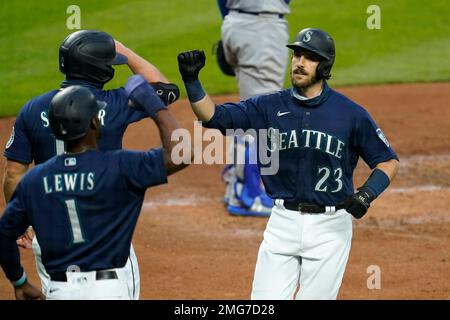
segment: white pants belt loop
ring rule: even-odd
[[[334,206],[325,206],[325,214],[327,214],[334,213],[336,211],[336,207]]]

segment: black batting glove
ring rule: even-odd
[[[180,93],[179,89],[177,85],[173,83],[169,83],[158,82],[149,84],[152,86],[156,93],[166,106],[167,106],[173,103],[179,99]]]
[[[204,67],[206,59],[204,51],[196,50],[192,50],[194,51],[190,51],[179,53],[178,57],[178,61],[179,69],[181,75],[184,82],[193,82],[198,80],[198,75],[200,70]]]
[[[346,211],[353,215],[357,219],[362,218],[367,212],[370,206],[370,204],[375,198],[374,194],[368,189],[363,187],[358,190],[358,192],[349,197],[344,203]]]

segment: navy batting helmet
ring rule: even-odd
[[[66,37],[60,46],[59,51],[59,67],[60,71],[71,78],[80,79],[84,79],[98,83],[104,84],[113,78],[114,72],[112,65],[118,65],[127,63],[127,57],[116,52],[114,40],[110,35],[104,32],[91,30],[82,30],[73,33]]]
[[[317,68],[317,74],[319,78],[329,79],[331,76],[331,69],[333,65],[335,58],[335,47],[334,42],[330,35],[324,31],[320,29],[314,28],[307,28],[302,30],[297,34],[293,43],[286,46],[289,48],[295,50],[299,50],[304,49],[312,52],[321,57],[321,61]]]
[[[49,109],[49,120],[53,133],[58,140],[69,141],[79,139],[86,135],[89,124],[92,118],[97,116],[100,109],[104,108],[106,103],[101,101],[97,101],[94,95],[88,88],[81,86],[71,86],[61,90],[55,95],[51,101]]]

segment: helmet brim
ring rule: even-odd
[[[314,48],[302,42],[294,42],[294,43],[286,45],[286,47],[293,50],[304,49],[309,51],[327,60],[330,60],[330,57],[324,55],[320,52]]]
[[[116,55],[113,60],[112,60],[110,64],[113,65],[120,65],[127,64],[128,60],[128,58],[126,56],[119,53],[116,53]]]

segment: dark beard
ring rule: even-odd
[[[300,86],[295,85],[295,84],[291,76],[291,83],[294,88],[296,88],[299,93],[302,93],[304,90],[320,81],[316,73],[309,82],[304,85]]]

